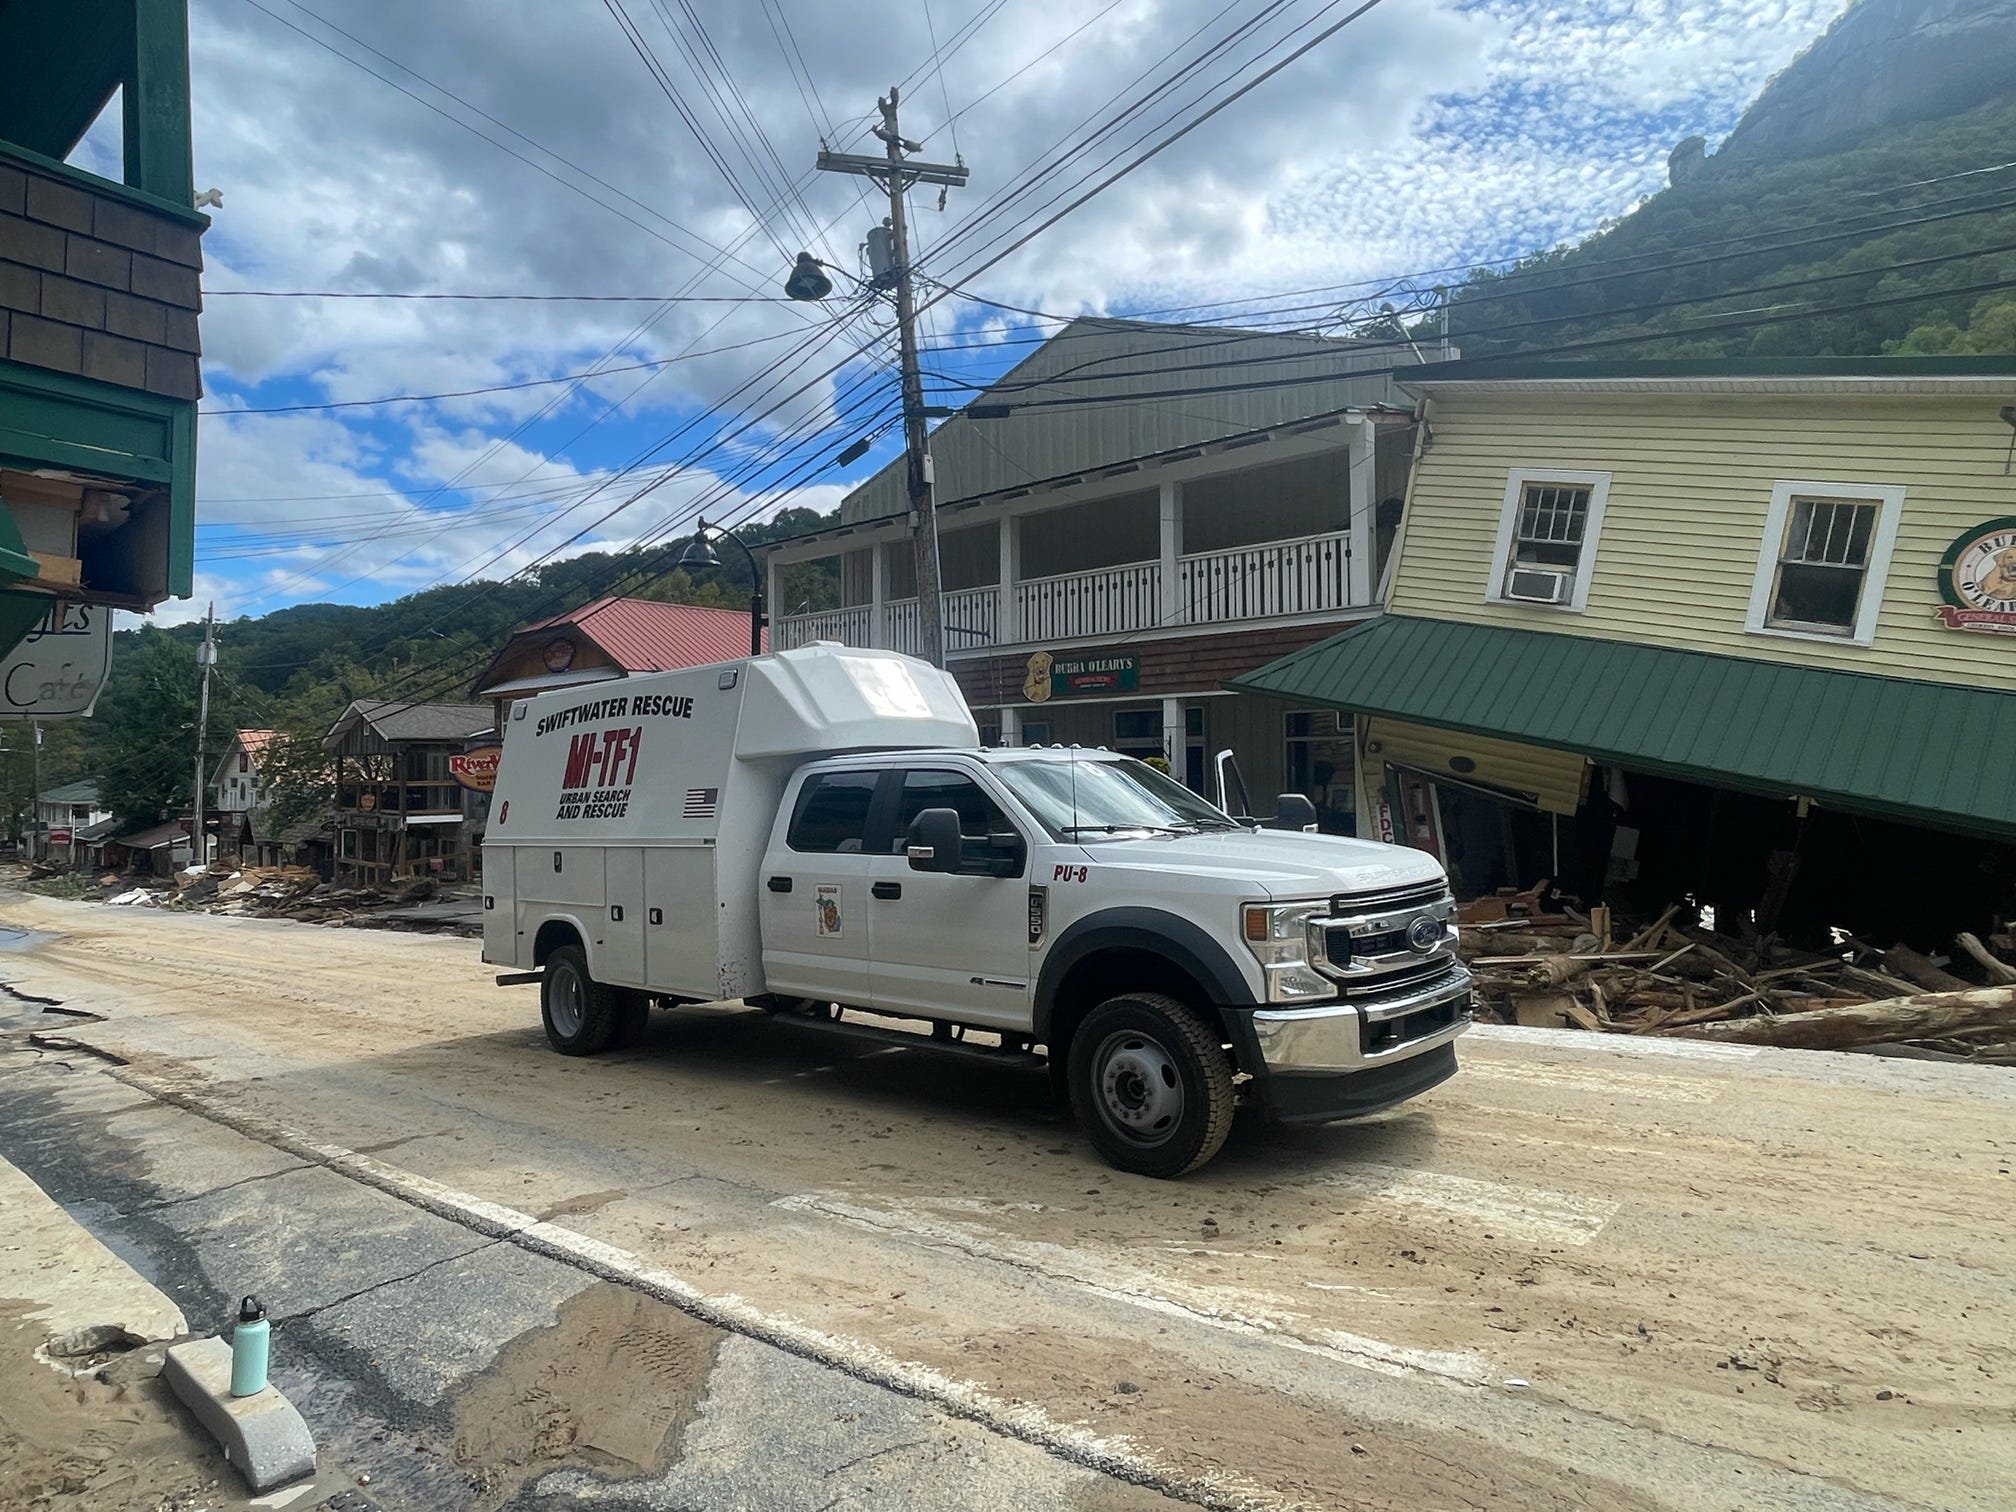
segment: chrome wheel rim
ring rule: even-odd
[[[564,970],[549,978],[549,1013],[556,1031],[562,1038],[571,1038],[579,1033],[585,1018],[585,995],[578,975],[570,970]]]
[[[1094,1061],[1098,1105],[1103,1119],[1113,1131],[1134,1143],[1148,1147],[1158,1146],[1172,1137],[1180,1125],[1185,1103],[1183,1083],[1174,1059],[1160,1043],[1136,1030],[1111,1033],[1099,1046]]]

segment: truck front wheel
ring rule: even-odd
[[[1218,1152],[1230,1130],[1235,1102],[1232,1069],[1217,1031],[1201,1015],[1175,998],[1140,992],[1112,998],[1092,1009],[1070,1041],[1068,1080],[1074,1112],[1100,1155],[1119,1170],[1159,1178],[1175,1177],[1201,1166]]]
[[[596,982],[589,973],[585,954],[579,946],[569,945],[556,948],[547,959],[541,989],[542,1022],[550,1045],[564,1055],[589,1056],[605,1049],[624,1023],[625,995],[622,990]]]

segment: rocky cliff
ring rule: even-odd
[[[1766,87],[1709,163],[1716,173],[1863,144],[1900,125],[1953,115],[1994,100],[2016,98],[2016,0],[1857,0],[1829,29]]]

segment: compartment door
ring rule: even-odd
[[[645,970],[646,917],[645,906],[644,852],[635,846],[610,847],[605,854],[606,878],[606,906],[603,931],[594,967],[597,979],[619,985],[636,987],[646,985]]]

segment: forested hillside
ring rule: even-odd
[[[1847,150],[1777,162],[1749,159],[1740,170],[1708,171],[1659,193],[1630,215],[1579,245],[1550,251],[1505,270],[1475,272],[1455,295],[1450,324],[1465,356],[1556,350],[1565,355],[1688,357],[2016,351],[2016,136],[2016,78],[2008,99],[1953,117],[1888,131]]]

